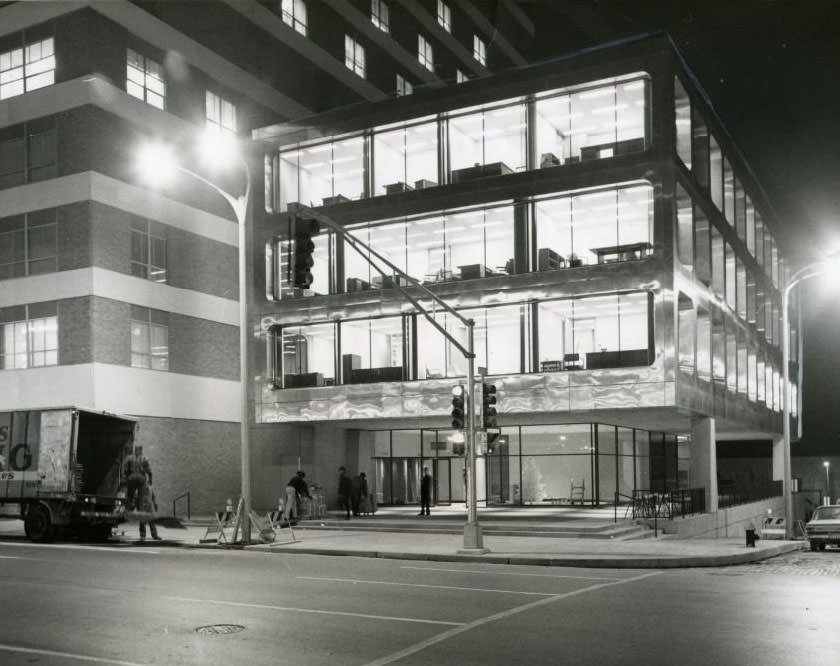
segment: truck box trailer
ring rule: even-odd
[[[125,519],[123,472],[126,460],[132,454],[137,423],[132,418],[73,407],[0,412],[0,504],[17,504],[29,540],[42,542],[51,541],[61,533],[95,539],[108,538],[113,527]]]

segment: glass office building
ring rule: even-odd
[[[776,240],[776,222],[758,183],[666,36],[649,36],[435,91],[318,115],[304,125],[264,127],[257,136],[272,146],[265,154],[265,190],[254,239],[260,269],[254,315],[259,350],[253,399],[262,448],[293,456],[303,451],[327,479],[339,464],[369,472],[380,503],[416,503],[421,467],[433,466],[438,503],[464,500],[462,437],[450,424],[450,388],[466,380],[468,327],[429,298],[427,289],[473,323],[475,362],[498,389],[499,428],[479,451],[479,500],[488,504],[607,503],[640,489],[702,488],[715,495],[715,440],[781,438],[781,287],[788,269]],[[289,279],[290,221],[312,209],[329,217],[342,233],[323,226],[315,241],[312,287],[296,289]]]

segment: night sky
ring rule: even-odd
[[[840,0],[522,0],[519,4],[536,20],[539,56],[545,58],[633,34],[662,31],[669,33],[710,99],[718,115],[754,171],[787,234],[778,241],[798,254],[806,264],[820,261],[840,248]],[[840,379],[840,290],[828,278],[803,282],[804,322],[803,439],[794,449],[795,454],[840,454],[840,389],[834,386]]]

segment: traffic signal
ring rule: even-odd
[[[314,263],[313,254],[315,248],[312,237],[320,232],[318,220],[296,216],[293,221],[293,247],[292,264],[292,283],[295,288],[308,289],[313,281],[312,268]]]
[[[460,384],[452,387],[452,398],[451,402],[452,406],[451,414],[452,420],[452,428],[458,430],[462,430],[465,428],[466,412],[466,396],[464,386]]]
[[[481,423],[483,428],[493,428],[497,427],[497,411],[495,407],[497,401],[496,396],[496,387],[494,384],[482,383],[482,419]]]

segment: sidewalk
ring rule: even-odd
[[[661,568],[726,566],[757,561],[808,547],[805,541],[759,540],[754,548],[746,548],[744,538],[696,539],[679,539],[665,537],[631,540],[530,536],[484,535],[483,542],[487,553],[465,552],[463,533],[398,532],[357,529],[348,523],[347,529],[298,526],[293,528],[295,540],[288,528],[279,529],[274,544],[258,544],[258,534],[253,534],[254,544],[243,548],[250,551],[295,554],[370,557],[414,560],[604,568]],[[161,541],[140,541],[136,522],[120,526],[108,544],[120,547],[173,547],[226,548],[215,544],[201,544],[207,525],[191,524],[183,530],[160,528]],[[22,520],[0,520],[0,539],[25,540]]]

